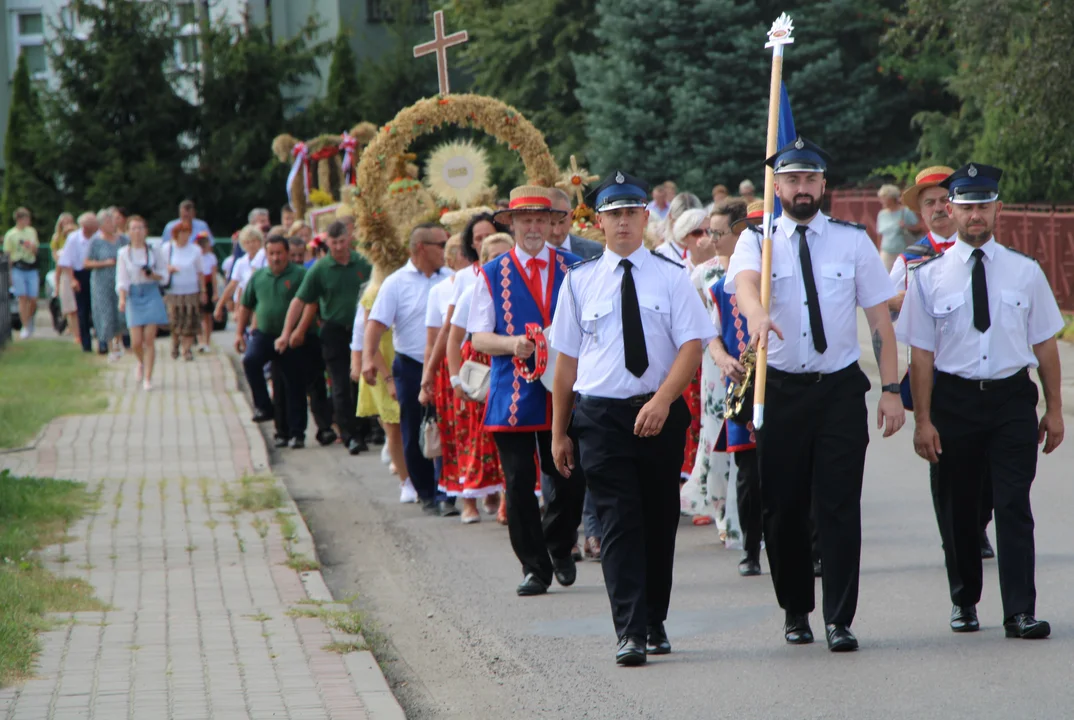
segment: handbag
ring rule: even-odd
[[[485,402],[489,391],[491,370],[490,366],[471,359],[464,362],[460,369],[459,377],[462,384],[461,386],[464,393],[470,400],[477,402]]]
[[[431,460],[441,457],[442,451],[440,433],[435,414],[435,410],[430,406],[426,406],[423,412],[423,417],[420,429],[419,440],[419,446],[424,457]]]

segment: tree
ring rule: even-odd
[[[762,175],[771,55],[763,48],[765,33],[782,8],[769,1],[701,0],[688,4],[670,0],[597,0],[599,52],[574,57],[580,84],[578,96],[587,114],[591,164],[602,174],[617,166],[632,169],[653,181],[674,178],[682,188],[706,195],[713,182],[736,183],[745,176],[758,180]],[[798,131],[833,154],[829,184],[864,178],[875,165],[903,161],[913,152],[906,92],[898,80],[880,73],[875,58],[885,19],[884,10],[895,0],[806,0],[794,10],[796,43],[787,50],[783,71]]]
[[[175,214],[175,206],[190,190],[184,170],[191,156],[191,145],[195,140],[195,108],[180,96],[173,81],[176,72],[175,33],[171,26],[168,3],[136,0],[74,0],[72,7],[89,29],[88,36],[77,36],[71,27],[57,28],[57,40],[49,46],[50,61],[59,86],[47,101],[48,129],[56,147],[51,162],[56,171],[59,185],[75,205],[84,208],[118,204],[145,216],[153,227],[162,225]]]
[[[459,50],[460,66],[471,75],[473,91],[497,98],[517,108],[544,133],[548,145],[561,164],[566,165],[571,154],[583,154],[587,144],[584,116],[577,94],[579,81],[570,54],[578,48],[592,49],[596,42],[592,29],[597,23],[597,0],[455,0],[445,7],[450,16],[449,27],[466,28],[471,40]]]
[[[0,199],[0,228],[5,230],[13,224],[13,212],[22,205],[32,210],[38,231],[44,236],[60,205],[59,198],[37,153],[45,141],[38,97],[32,85],[25,54],[20,54],[13,80],[11,103],[4,149],[5,171]]]
[[[203,27],[202,43],[205,59],[201,72],[195,75],[199,95],[197,145],[199,160],[194,180],[200,211],[221,230],[228,232],[245,224],[247,213],[252,207],[263,206],[268,198],[283,198],[288,170],[273,158],[269,150],[273,140],[286,125],[301,126],[324,123],[316,104],[300,116],[285,119],[286,95],[312,76],[318,76],[316,60],[328,53],[328,45],[314,42],[319,25],[312,17],[303,29],[292,38],[273,43],[267,27],[239,28],[222,22]],[[325,130],[339,132],[342,128],[332,126]]]
[[[361,119],[363,100],[362,90],[357,73],[357,61],[348,36],[341,29],[333,44],[326,89],[326,95],[323,102],[325,121],[342,130],[352,126]]]
[[[921,130],[919,149],[922,163],[942,162],[958,168],[970,159],[1004,168],[1003,197],[1009,201],[1064,202],[1074,201],[1074,180],[1069,169],[1074,165],[1074,144],[1069,140],[1074,129],[1074,99],[1069,90],[1074,84],[1074,61],[1069,52],[1069,39],[1074,33],[1074,3],[1030,0],[990,0],[941,2],[937,0],[907,0],[906,8],[884,40],[890,63],[951,101],[954,107],[919,113],[915,120]]]

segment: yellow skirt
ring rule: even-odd
[[[396,424],[400,423],[400,409],[397,401],[391,398],[385,378],[378,377],[377,384],[371,387],[362,378],[359,383],[359,393],[357,407],[357,417],[369,417],[378,416],[382,422]],[[392,332],[389,328],[382,336],[380,347],[381,354],[390,372],[394,357],[394,349],[392,343]]]

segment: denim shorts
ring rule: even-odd
[[[37,298],[39,291],[39,273],[37,269],[27,270],[12,267],[10,270],[12,290],[15,296]]]

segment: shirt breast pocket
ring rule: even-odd
[[[583,335],[599,343],[599,333],[605,329],[610,320],[613,309],[613,304],[611,300],[593,300],[584,305],[581,313],[580,324]]]
[[[670,302],[667,297],[645,294],[640,294],[638,300],[642,315],[643,321],[647,319],[653,320],[661,324],[662,327],[666,327],[668,323],[666,318],[670,315]]]
[[[1001,293],[1000,311],[1002,326],[1008,329],[1025,331],[1028,326],[1028,315],[1030,307],[1030,299],[1029,295],[1018,291],[1004,290]]]
[[[964,331],[969,324],[970,314],[962,311],[966,303],[966,298],[964,293],[942,295],[934,299],[931,308],[931,315],[936,319],[938,332],[942,335],[948,335],[956,331]]]
[[[856,299],[855,266],[851,263],[828,263],[821,265],[822,291],[830,298],[839,303],[852,302]]]

